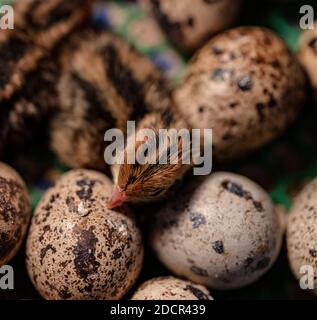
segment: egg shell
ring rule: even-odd
[[[31,205],[26,186],[20,175],[15,170],[4,163],[0,163],[0,240],[0,267],[10,261],[14,256],[18,250],[23,240],[29,221],[31,213]]]
[[[87,170],[74,170],[63,175],[56,185],[47,192],[39,204],[33,217],[28,237],[26,255],[27,270],[34,286],[44,298],[53,300],[58,299],[93,299],[97,300],[108,299],[120,299],[134,283],[140,272],[143,260],[143,247],[140,232],[131,213],[128,208],[124,208],[120,211],[112,211],[107,209],[106,204],[112,188],[112,184],[109,178],[100,173]]]
[[[295,199],[288,219],[287,230],[287,245],[288,257],[291,268],[296,278],[300,280],[303,276],[307,275],[307,266],[312,268],[314,275],[317,275],[317,196],[317,179],[315,179],[305,187]],[[317,280],[314,276],[314,293],[317,294]]]
[[[289,50],[284,42],[274,33],[270,30],[258,27],[239,27],[225,32],[213,38],[194,56],[189,65],[182,83],[174,92],[174,97],[178,108],[192,128],[200,129],[213,128],[213,137],[214,159],[220,161],[236,158],[250,151],[257,149],[277,137],[292,123],[305,101],[305,78],[301,68],[296,58]]]
[[[144,4],[151,8],[153,13],[161,27],[170,38],[175,45],[185,52],[191,52],[197,49],[211,36],[227,28],[233,24],[240,10],[240,0],[220,0],[216,1],[200,0],[184,0],[180,1],[170,0],[142,0]]]
[[[142,284],[136,291],[132,296],[131,300],[213,300],[208,291],[205,287],[180,279],[173,277],[159,277],[147,281]]]
[[[282,229],[279,218],[267,193],[259,186],[245,177],[230,173],[218,172],[204,179],[198,178],[187,184],[180,194],[165,205],[156,212],[150,235],[150,242],[160,261],[175,274],[214,289],[231,289],[243,287],[255,281],[268,271],[278,256],[282,241]]]
[[[308,75],[313,92],[316,104],[317,104],[317,22],[314,23],[314,29],[306,30],[302,35],[300,39],[300,44],[299,59]]]

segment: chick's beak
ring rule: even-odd
[[[115,186],[113,190],[112,194],[107,204],[108,209],[113,209],[122,205],[127,199],[126,193],[123,191],[117,186]]]

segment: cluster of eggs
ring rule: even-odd
[[[187,279],[187,281],[171,277],[154,279],[142,285],[131,299],[211,299],[209,292],[204,286],[215,289],[239,288],[255,281],[269,269],[278,255],[281,246],[283,230],[281,222],[270,199],[263,189],[248,179],[231,173],[219,172],[203,179],[198,179],[184,188],[180,198],[168,202],[152,216],[152,226],[148,240],[159,259],[174,274]],[[48,190],[38,205],[32,219],[26,246],[26,265],[32,283],[45,299],[120,299],[127,293],[139,276],[143,260],[143,244],[140,230],[130,209],[124,206],[115,211],[107,209],[106,202],[111,193],[112,183],[104,174],[94,171],[79,169],[64,174],[53,187]],[[7,246],[1,245],[1,264],[5,264],[15,254],[24,236],[30,217],[30,205],[25,185],[14,170],[5,165],[1,165],[1,191],[5,196],[1,204],[1,239],[6,240]]]
[[[148,240],[160,261],[174,274],[187,281],[172,277],[152,279],[143,284],[133,295],[131,299],[212,299],[206,287],[221,290],[239,288],[254,282],[269,270],[279,254],[284,230],[282,221],[266,192],[258,185],[246,178],[232,173],[218,172],[208,177],[197,179],[185,186],[180,197],[166,203],[149,218],[152,222]],[[33,216],[27,240],[26,253],[27,269],[32,282],[42,296],[47,299],[120,299],[128,292],[139,276],[143,260],[143,246],[141,232],[130,209],[124,206],[116,211],[107,209],[105,204],[111,192],[112,182],[104,175],[94,171],[78,169],[64,174],[52,188],[44,195]],[[1,249],[1,265],[11,259],[20,245],[26,230],[30,216],[30,205],[25,185],[13,168],[0,164],[1,191],[4,196],[1,206]],[[300,265],[315,262],[316,255],[313,223],[317,212],[316,198],[314,194],[317,190],[315,181],[303,191],[295,203],[288,226],[288,246],[291,265],[296,275]]]
[[[151,228],[147,240],[163,265],[177,277],[156,278],[142,284],[131,297],[135,300],[158,299],[191,299],[208,300],[213,299],[206,288],[221,290],[240,288],[256,281],[269,270],[279,255],[284,233],[284,225],[269,196],[259,185],[242,176],[225,172],[218,172],[203,178],[196,178],[184,185],[178,197],[168,201],[149,217]],[[239,27],[224,32],[211,39],[193,56],[183,80],[172,94],[180,112],[194,128],[213,128],[215,156],[220,161],[234,158],[259,147],[280,135],[295,118],[305,100],[306,78],[301,66],[282,40],[271,31],[256,27]],[[48,190],[36,208],[27,237],[26,254],[26,265],[32,283],[45,299],[121,299],[129,292],[141,272],[144,252],[141,232],[131,208],[124,206],[114,210],[107,209],[106,203],[112,191],[112,181],[102,173],[78,168],[63,175],[52,188]],[[25,184],[17,173],[6,165],[0,163],[0,265],[4,265],[15,255],[25,235],[31,215],[31,208]],[[316,270],[317,252],[316,222],[317,216],[317,184],[316,179],[304,189],[295,200],[287,225],[287,246],[291,268],[299,279],[301,265],[312,265]],[[195,18],[208,16],[208,5],[216,9],[215,17],[228,8],[239,8],[230,1],[201,1],[201,6],[186,6],[199,11],[193,13],[195,19],[179,21],[173,16],[167,19],[168,12],[175,14],[181,10],[168,10],[173,1],[151,1],[154,13],[175,43],[188,52],[196,49],[210,35],[223,29],[233,22],[237,10],[228,11],[228,22],[218,21],[214,29],[202,24],[212,20]],[[312,87],[316,89],[317,36],[312,31],[303,36],[300,60],[310,76]]]
[[[259,148],[281,135],[294,120],[305,102],[306,94],[306,78],[296,56],[291,53],[286,43],[273,32],[267,29],[258,27],[238,27],[223,31],[234,23],[241,9],[241,1],[212,1],[196,0],[194,5],[190,0],[176,2],[171,0],[140,0],[153,14],[161,28],[178,48],[185,53],[194,53],[186,69],[181,84],[173,91],[173,98],[180,112],[190,127],[200,129],[213,128],[213,155],[215,160],[220,161],[232,160]],[[312,52],[303,48],[302,60],[312,78],[312,83],[316,85],[314,69],[316,65]],[[312,33],[303,40],[303,46],[312,46]]]
[[[208,177],[196,179],[185,187],[180,197],[166,203],[149,218],[152,222],[148,239],[159,260],[178,278],[169,277],[152,279],[140,286],[132,296],[133,300],[162,299],[212,299],[206,287],[221,290],[240,288],[254,282],[270,269],[279,254],[284,231],[282,218],[276,211],[267,193],[259,186],[245,177],[225,172],[217,172]],[[125,206],[116,211],[108,210],[105,204],[111,192],[112,184],[109,178],[98,172],[78,169],[70,171],[61,177],[53,188],[46,193],[36,209],[27,238],[26,255],[27,269],[32,282],[42,296],[47,299],[120,299],[128,292],[139,276],[143,260],[143,248],[141,232],[130,209]],[[24,237],[30,217],[31,208],[25,184],[15,170],[4,164],[0,164],[1,207],[0,226],[1,242],[0,261],[3,266],[15,255]],[[316,266],[316,252],[317,240],[315,234],[317,185],[315,180],[304,189],[295,200],[287,225],[287,243],[290,265],[296,276],[300,278],[302,265]]]

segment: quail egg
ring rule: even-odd
[[[159,277],[147,281],[140,286],[134,294],[131,299],[134,300],[213,300],[206,288],[200,285],[194,284],[188,281],[183,280],[173,277]]]
[[[31,206],[30,201],[25,183],[20,176],[14,169],[3,163],[0,163],[0,240],[0,267],[5,264],[13,258],[22,243],[29,221],[31,214]]]
[[[239,288],[254,282],[270,269],[279,254],[282,241],[282,228],[279,217],[274,210],[274,206],[266,192],[258,185],[246,178],[232,173],[218,172],[206,178],[198,178],[186,185],[181,194],[156,211],[150,234],[150,242],[160,261],[175,274],[211,288],[220,289],[230,289]]]
[[[225,29],[233,24],[240,10],[240,0],[220,0],[216,1],[200,0],[184,0],[180,1],[170,0],[144,0],[141,2],[150,7],[160,26],[170,38],[175,45],[185,52],[191,52],[197,49],[207,40],[209,36],[213,35]]]
[[[32,221],[28,237],[26,253],[27,270],[34,286],[44,298],[55,300],[60,299],[64,300],[93,299],[97,300],[110,299],[120,299],[130,288],[137,278],[141,269],[143,258],[143,248],[140,232],[131,213],[127,207],[115,212],[107,209],[106,203],[112,189],[112,182],[103,174],[87,170],[74,170],[62,176],[55,186],[46,193],[37,208]]]
[[[317,103],[317,22],[315,22],[314,29],[308,30],[302,34],[300,42],[300,46],[299,59],[308,75],[311,85],[316,103]]]
[[[299,281],[309,270],[310,267],[315,275],[317,272],[317,212],[317,178],[305,187],[295,199],[289,216],[287,228],[287,246],[288,256],[291,268],[295,276]],[[317,294],[317,288],[316,290],[317,281],[316,277],[313,277],[314,292]]]
[[[173,94],[179,109],[192,128],[201,129],[212,128],[213,134],[214,160],[221,161],[235,158],[256,149],[271,141],[278,136],[292,123],[305,100],[305,78],[301,68],[296,58],[289,50],[284,42],[274,33],[270,30],[258,27],[239,27],[225,32],[211,39],[193,58],[182,82]]]

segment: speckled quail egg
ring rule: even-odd
[[[239,27],[223,33],[215,37],[202,48],[192,59],[182,83],[175,91],[174,96],[179,109],[192,127],[198,129],[213,128],[214,159],[219,161],[231,159],[258,148],[272,140],[282,133],[295,118],[305,100],[305,78],[301,68],[296,58],[289,50],[284,42],[270,30],[258,27]]]
[[[147,281],[141,285],[133,295],[131,299],[134,300],[213,300],[206,288],[200,285],[194,284],[191,282],[183,280],[173,277],[159,277]]]
[[[191,52],[199,48],[208,38],[208,37],[217,33],[232,25],[238,15],[240,7],[240,0],[216,0],[184,0],[180,1],[170,0],[141,0],[146,5],[150,7],[160,26],[170,38],[175,45],[185,52]]]
[[[172,199],[156,212],[150,235],[150,242],[160,261],[175,274],[211,288],[220,289],[230,289],[242,287],[255,281],[271,267],[279,254],[283,234],[279,217],[274,210],[274,206],[266,192],[258,185],[246,178],[232,173],[218,172],[204,179],[200,177],[187,184],[179,196]]]
[[[19,174],[14,169],[3,163],[0,163],[0,267],[8,262],[15,255],[23,240],[29,221],[31,213],[31,206],[26,186]]]
[[[315,275],[317,273],[317,179],[315,179],[302,190],[299,195],[295,198],[291,212],[288,219],[287,232],[287,248],[290,265],[293,272],[297,279],[300,280],[303,275],[307,274],[307,266],[312,267]],[[314,278],[314,291],[317,295],[317,281],[316,276]]]
[[[300,42],[300,46],[299,59],[308,75],[316,102],[317,104],[317,22],[315,22],[314,29],[308,30],[302,34]]]
[[[108,210],[106,206],[107,199],[112,189],[112,182],[103,174],[87,170],[73,170],[63,176],[44,196],[37,208],[32,221],[27,242],[26,259],[28,272],[34,286],[44,298],[53,300],[58,299],[119,299],[125,294],[135,281],[139,274],[143,259],[143,247],[140,233],[133,216],[126,207],[118,211]]]

